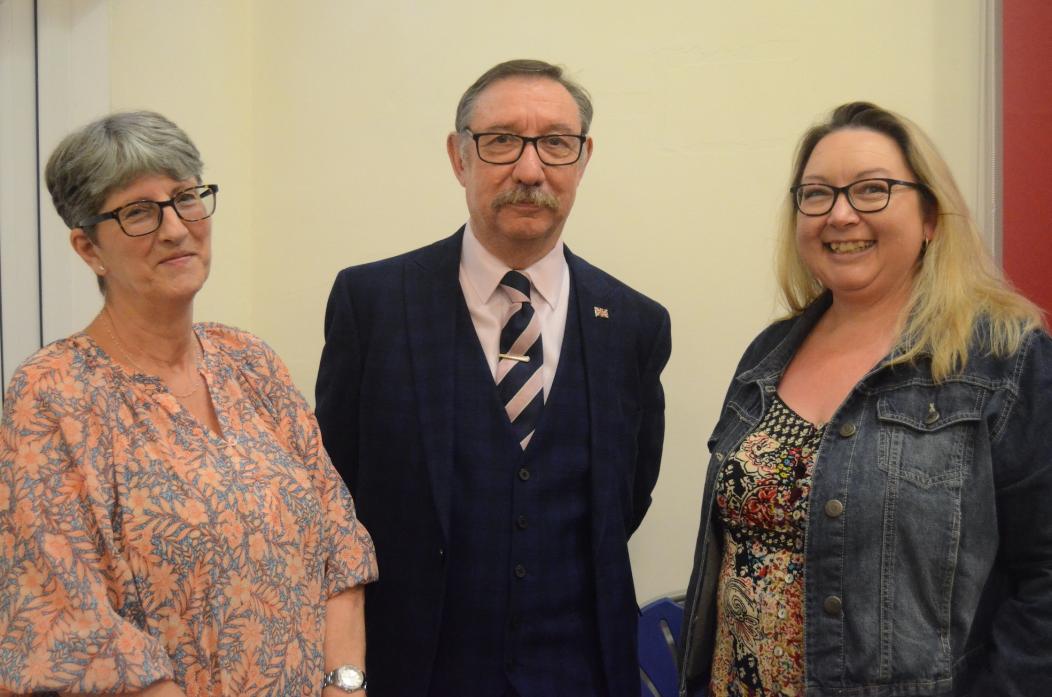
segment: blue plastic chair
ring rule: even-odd
[[[682,626],[683,616],[682,596],[660,598],[645,605],[641,610],[638,628],[639,657],[641,685],[641,697],[677,697],[678,670],[676,644]]]

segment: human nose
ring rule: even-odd
[[[859,222],[858,213],[850,202],[846,191],[840,190],[837,193],[831,209],[828,214],[828,220],[830,224],[837,226],[847,225]]]
[[[532,185],[538,184],[542,182],[544,178],[544,166],[540,159],[537,147],[537,141],[529,141],[525,146],[520,158],[516,161],[513,172],[516,179],[523,184]]]
[[[160,207],[161,220],[157,233],[157,237],[172,241],[179,241],[189,233],[186,223],[177,213],[172,202],[168,203]]]

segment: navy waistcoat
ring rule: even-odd
[[[595,599],[590,527],[589,432],[588,403],[575,293],[571,290],[566,329],[555,381],[528,449],[521,451],[500,402],[466,306],[459,302],[456,342],[454,463],[447,581],[440,641],[431,686],[431,696],[502,697],[512,686],[520,695],[583,696],[604,693],[595,619]]]

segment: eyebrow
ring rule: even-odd
[[[180,193],[189,189],[204,185],[196,183],[196,179],[192,179],[193,183],[188,186],[181,184],[168,192],[169,200],[173,199],[176,193]],[[135,198],[117,206],[113,209],[122,208],[131,204],[148,202],[151,203],[158,203],[157,199],[145,198]]]
[[[890,171],[883,168],[870,168],[856,173],[851,183],[869,178],[882,177],[890,177]],[[813,181],[827,183],[829,180],[822,176],[815,174],[805,175],[801,177],[801,182],[808,181]]]
[[[503,123],[498,123],[486,127],[480,130],[468,129],[475,133],[480,133],[497,132],[521,135],[513,124]],[[576,134],[580,132],[580,129],[576,129],[565,123],[555,123],[544,129],[541,129],[544,134]]]

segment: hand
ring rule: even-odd
[[[127,694],[137,697],[186,697],[185,693],[173,680],[161,680],[152,684],[140,692]]]
[[[143,690],[136,692],[128,692],[120,693],[121,697],[186,697],[185,692],[173,681],[168,679],[155,682]],[[82,697],[78,693],[60,693],[60,697]]]

